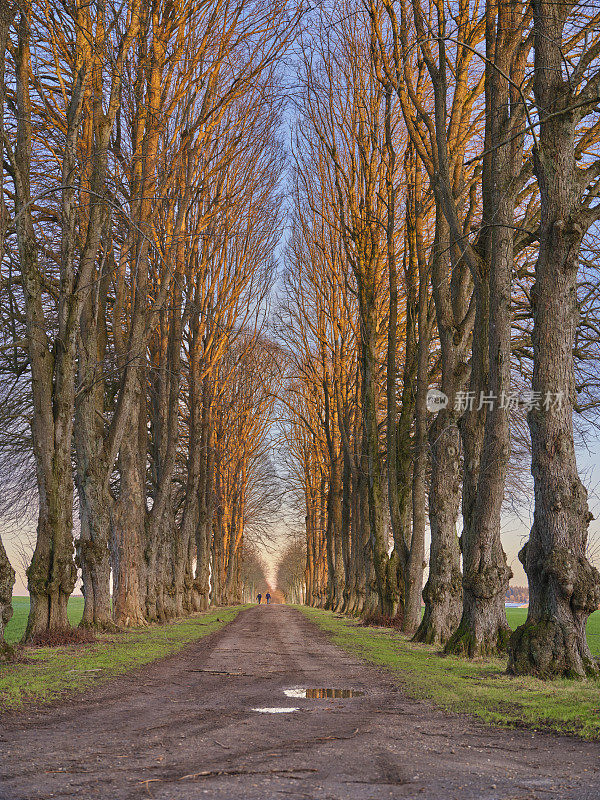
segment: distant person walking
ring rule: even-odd
[[[271,597],[270,593],[268,591],[266,595],[266,600],[267,604],[269,604]]]
[[[260,592],[257,596],[258,603],[260,606],[262,599],[262,595]]]

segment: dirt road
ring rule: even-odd
[[[244,611],[229,626],[178,654],[114,681],[60,707],[4,719],[0,735],[0,799],[9,800],[64,798],[115,800],[154,797],[158,800],[314,798],[342,800],[392,798],[507,800],[547,798],[600,799],[600,744],[523,731],[514,732],[486,727],[470,717],[447,714],[424,702],[409,701],[386,673],[371,668],[342,652],[297,611],[273,604]],[[298,688],[353,688],[366,694],[346,699],[300,699],[286,696],[283,690]],[[280,714],[252,710],[276,707],[300,709]]]

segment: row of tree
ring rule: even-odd
[[[259,530],[275,500],[267,442],[278,360],[262,333],[273,276],[272,250],[281,230],[279,183],[282,166],[279,127],[278,58],[294,26],[282,3],[259,0],[141,0],[53,3],[34,0],[0,0],[0,103],[2,162],[0,193],[2,433],[3,511],[33,501],[38,514],[36,543],[27,576],[31,604],[26,637],[67,626],[67,603],[80,569],[85,600],[83,625],[103,626],[139,624],[241,599],[244,528]],[[0,635],[8,618],[14,573],[0,546]],[[257,583],[255,556],[248,572],[250,584]]]
[[[585,622],[600,603],[600,575],[586,557],[589,511],[586,491],[577,472],[573,410],[589,420],[598,399],[598,282],[593,253],[600,211],[598,199],[600,168],[600,11],[576,2],[488,0],[482,5],[460,0],[371,0],[365,3],[343,0],[320,8],[300,37],[293,218],[278,325],[289,355],[284,424],[290,475],[306,518],[305,602],[351,613],[379,612],[403,617],[404,629],[419,641],[442,643],[446,651],[471,656],[509,651],[509,670],[521,674],[582,676],[599,672],[586,641]],[[511,573],[500,540],[501,511],[527,455],[531,460],[535,502],[533,528],[520,556],[529,580],[528,620],[511,637],[503,606]],[[426,523],[432,533],[424,616],[420,621]]]
[[[295,536],[286,542],[281,549],[275,577],[275,583],[285,602],[296,604],[304,604],[306,600],[306,549],[304,540]]]

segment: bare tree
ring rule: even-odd
[[[26,323],[27,349],[32,380],[33,414],[33,443],[36,460],[39,498],[38,539],[27,578],[31,601],[27,632],[29,638],[41,630],[68,627],[67,600],[74,587],[76,572],[73,561],[72,524],[73,492],[71,450],[76,384],[76,347],[79,324],[91,286],[105,215],[104,184],[107,172],[109,142],[120,101],[124,61],[139,29],[139,1],[131,0],[123,17],[126,23],[107,38],[105,26],[113,24],[103,12],[94,17],[86,6],[62,12],[50,19],[26,2],[20,7],[14,61],[16,131],[13,143],[3,134],[15,199],[15,222]],[[57,121],[60,135],[56,151],[61,169],[49,191],[60,199],[58,210],[60,245],[56,258],[58,267],[54,307],[56,327],[49,320],[47,297],[50,277],[45,271],[47,256],[35,218],[37,179],[32,170],[34,130],[46,117]],[[84,201],[87,207],[81,246],[77,247],[77,167],[81,149],[87,149],[90,164],[89,191]],[[32,34],[43,30],[58,88],[50,90],[45,75],[33,71],[30,53]],[[95,89],[110,63],[104,99]]]

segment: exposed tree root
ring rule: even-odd
[[[508,625],[504,626],[500,624],[491,632],[480,637],[475,634],[471,627],[461,623],[444,647],[444,653],[471,658],[497,656],[505,653],[510,639],[511,631]]]
[[[508,672],[512,675],[532,675],[545,679],[555,677],[577,678],[594,677],[600,675],[600,664],[591,654],[585,636],[585,628],[582,633],[570,625],[549,619],[543,619],[538,621],[528,621],[514,632],[510,640]]]

